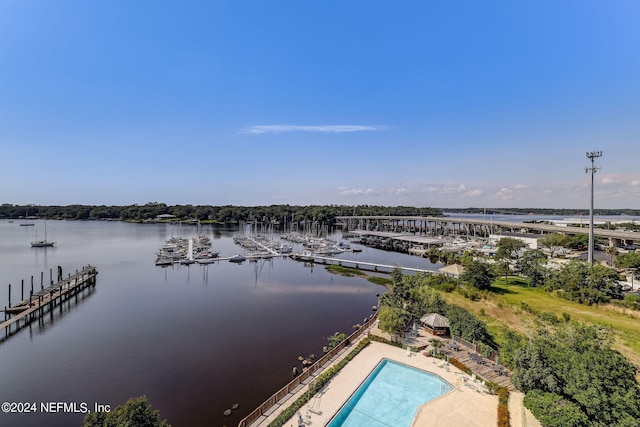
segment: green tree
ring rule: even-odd
[[[461,279],[477,289],[482,290],[489,289],[495,278],[495,275],[490,266],[486,263],[474,260],[473,260],[464,265],[465,269],[461,276]]]
[[[527,246],[524,242],[520,240],[515,238],[506,237],[501,239],[496,243],[497,250],[494,256],[499,259],[513,259],[516,253]]]
[[[398,267],[395,267],[392,271],[390,275],[393,283],[395,285],[401,283],[403,276],[402,270]]]
[[[501,238],[497,243],[497,250],[494,257],[499,263],[502,272],[505,276],[505,283],[507,282],[510,271],[510,262],[519,251],[527,246],[524,242],[518,239],[506,237],[507,238]]]
[[[461,337],[468,341],[472,342],[477,341],[485,343],[495,348],[494,340],[487,330],[485,324],[466,309],[455,305],[447,305],[443,313],[449,321],[450,329],[451,333]]]
[[[432,346],[434,351],[433,355],[435,358],[438,354],[439,350],[443,345],[443,343],[440,339],[434,338],[433,338],[429,340],[429,341]]]
[[[597,264],[591,266],[581,261],[573,260],[563,266],[560,270],[553,273],[547,283],[547,289],[557,291],[559,295],[566,299],[590,305],[604,302],[608,302],[611,298],[622,299],[621,287],[619,284],[617,272],[607,267]]]
[[[152,410],[151,406],[148,402],[146,396],[130,398],[123,406],[119,406],[109,412],[93,412],[85,415],[83,427],[171,427],[166,420],[161,420],[157,410]]]
[[[640,268],[640,252],[628,252],[630,253],[620,254],[616,259],[615,264],[618,268],[627,269],[636,269]]]
[[[531,287],[537,287],[544,284],[548,276],[548,271],[546,267],[547,259],[546,255],[540,250],[536,249],[532,249],[524,252],[521,258],[516,263],[516,270],[521,273],[527,276],[530,280],[529,282]]]
[[[406,320],[402,310],[395,307],[391,307],[385,306],[380,308],[378,316],[379,323],[379,327],[381,331],[395,335],[399,333],[404,327],[406,323]]]
[[[542,238],[538,239],[538,243],[545,248],[549,249],[550,257],[553,258],[555,253],[559,248],[567,246],[570,242],[571,238],[565,234],[555,233],[550,233],[545,235]]]
[[[329,349],[332,349],[336,347],[347,338],[346,334],[337,332],[336,331],[333,335],[327,338],[328,342]]]
[[[516,352],[516,367],[512,374],[512,380],[515,386],[526,392],[537,390],[541,392],[530,408],[540,407],[539,401],[561,398],[572,402],[566,416],[581,416],[575,414],[576,407],[588,418],[593,426],[637,426],[640,418],[640,388],[635,378],[637,368],[624,358],[618,351],[611,349],[612,337],[608,331],[595,326],[586,326],[573,323],[565,323],[557,326],[554,334],[546,330]],[[550,396],[545,393],[553,393],[557,396]],[[559,408],[548,408],[554,410]]]
[[[537,389],[529,392],[525,395],[524,402],[525,406],[530,409],[532,413],[539,422],[546,427],[585,427],[590,426],[589,418],[581,409],[578,404],[562,396],[555,393],[542,391]]]
[[[578,234],[571,237],[566,245],[568,248],[576,250],[584,250],[588,247],[589,239],[587,234]]]

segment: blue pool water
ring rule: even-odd
[[[437,376],[384,358],[372,372],[330,422],[327,427],[380,427],[384,426],[403,427],[409,427],[419,406],[431,400],[452,390],[452,386]]]

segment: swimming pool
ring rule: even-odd
[[[353,394],[347,402],[333,418],[327,426],[332,427],[379,427],[383,426],[404,427],[409,427],[418,408],[425,403],[452,390],[452,386],[436,375],[396,362],[384,358]]]

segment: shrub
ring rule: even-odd
[[[543,321],[551,324],[555,324],[558,323],[558,319],[555,313],[549,312],[543,312],[538,314],[538,318]]]
[[[557,394],[536,389],[528,392],[525,396],[524,400],[524,404],[543,425],[549,427],[579,427],[591,425],[587,416],[576,403],[566,399]]]
[[[336,347],[343,341],[347,338],[346,334],[337,332],[336,331],[333,335],[327,338],[329,346],[329,349],[332,349]]]
[[[449,357],[449,363],[469,375],[473,375],[471,374],[473,373],[469,367],[468,367],[463,363],[457,359],[453,357]]]

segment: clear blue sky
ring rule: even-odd
[[[154,202],[173,204],[369,204],[447,207],[589,207],[588,150],[603,150],[596,179],[596,208],[640,208],[640,4],[637,0],[497,1],[214,1],[0,0],[0,203],[24,204],[126,204]]]

